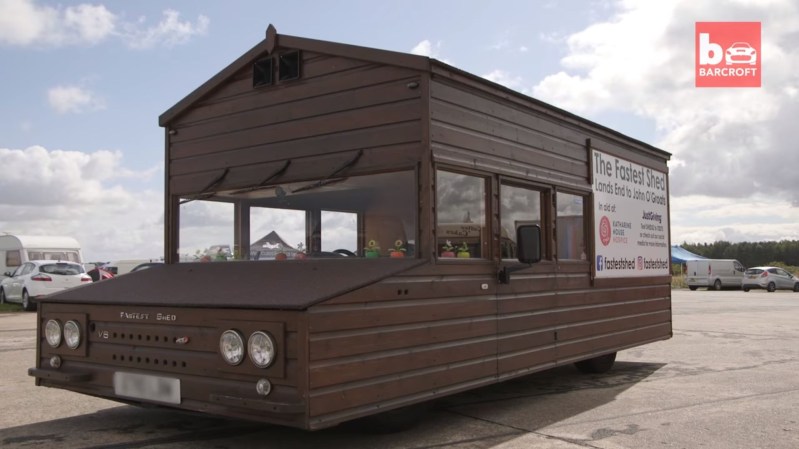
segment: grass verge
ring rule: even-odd
[[[0,313],[22,312],[22,307],[20,304],[4,303],[0,305]]]

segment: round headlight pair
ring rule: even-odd
[[[63,334],[63,339],[70,349],[76,349],[80,344],[81,338],[80,331],[80,327],[75,321],[70,320],[65,323],[62,330],[61,323],[57,320],[51,319],[47,321],[45,328],[45,336],[48,343],[51,347],[56,348],[61,345]]]
[[[247,343],[247,351],[252,362],[256,366],[260,368],[267,368],[274,360],[276,351],[274,341],[268,333],[261,331],[256,331],[251,334]],[[243,336],[237,330],[227,330],[220,336],[220,352],[224,360],[231,365],[238,365],[244,360],[245,350]]]

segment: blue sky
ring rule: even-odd
[[[87,259],[100,260],[160,257],[163,251],[163,131],[157,124],[158,116],[261,40],[269,23],[275,24],[279,33],[427,55],[550,103],[675,154],[671,166],[672,242],[683,242],[799,239],[799,192],[796,187],[799,152],[792,134],[799,108],[799,7],[794,0],[747,1],[671,0],[592,1],[588,0],[479,2],[475,1],[336,2],[188,1],[96,2],[24,0],[0,0],[0,231],[27,234],[67,234],[80,239]],[[763,87],[750,89],[696,89],[693,77],[694,23],[698,21],[762,21]]]

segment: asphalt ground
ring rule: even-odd
[[[27,372],[35,357],[35,313],[0,313],[0,448],[192,448],[203,449],[264,448],[534,448],[557,449],[600,448],[697,448],[708,449],[799,448],[799,293],[787,292],[696,291],[674,290],[673,297],[674,338],[619,353],[614,370],[602,375],[583,375],[570,365],[447,398],[434,404],[413,429],[393,434],[374,434],[356,426],[344,426],[313,432],[158,409],[135,407],[55,389],[35,387]]]

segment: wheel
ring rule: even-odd
[[[741,289],[745,292],[749,292],[750,288],[748,287],[744,287]]]
[[[35,309],[35,305],[30,299],[29,294],[27,290],[23,290],[22,299],[22,306],[25,311],[31,311]]]
[[[332,252],[335,253],[345,255],[351,257],[357,257],[355,253],[346,249],[337,249]]]
[[[794,292],[799,292],[799,283],[795,283],[793,289]],[[2,294],[2,291],[0,289],[0,295]],[[1,296],[0,296],[0,300],[2,300],[2,296]]]
[[[5,302],[5,294],[3,289],[0,289],[0,304],[4,304]]]
[[[595,374],[604,373],[610,370],[615,362],[616,352],[611,353],[574,363],[579,371],[588,374]]]
[[[770,282],[767,287],[767,291],[769,292],[773,292],[776,290],[776,286],[775,283],[771,282]]]
[[[688,288],[692,291],[698,290],[697,289],[697,287],[695,286],[691,286]]]
[[[714,282],[713,287],[713,289],[717,291],[719,291],[722,289],[722,285],[720,280],[718,279]]]

